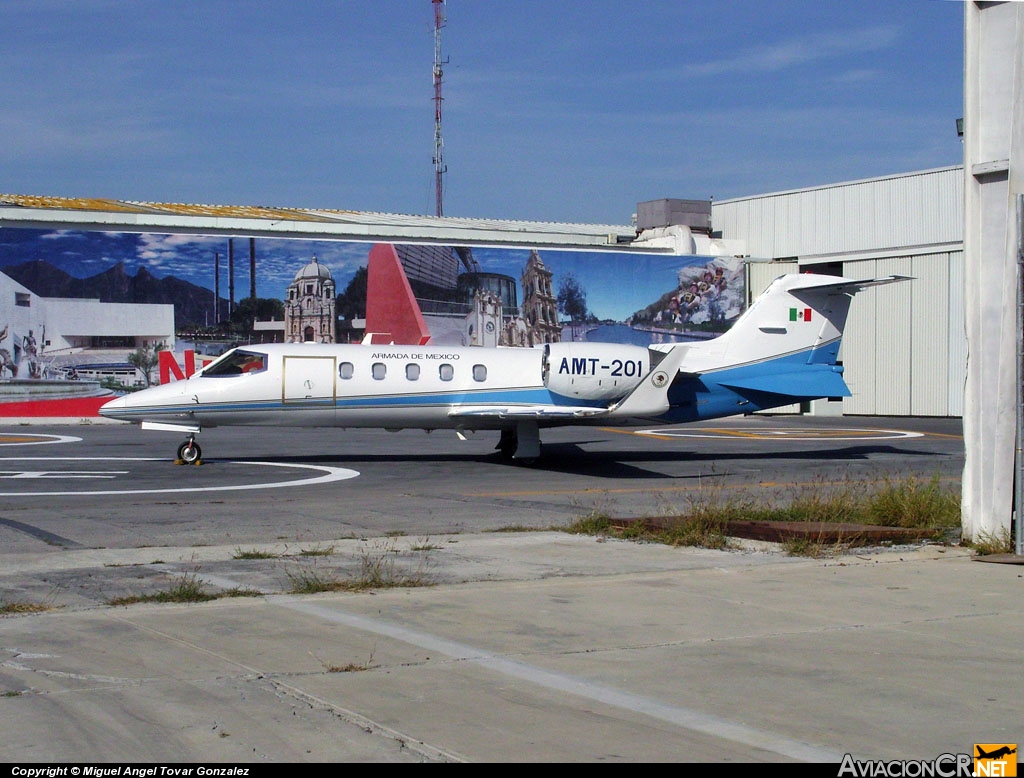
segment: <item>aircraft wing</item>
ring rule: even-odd
[[[519,406],[474,406],[453,409],[447,414],[451,417],[476,417],[506,419],[532,419],[536,420],[553,419],[569,419],[598,416],[608,414],[608,409],[602,407],[547,405]]]

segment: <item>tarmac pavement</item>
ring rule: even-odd
[[[61,603],[48,612],[0,617],[0,761],[16,765],[126,763],[250,766],[286,762],[813,762],[838,767],[842,759],[933,760],[946,753],[971,753],[974,743],[1021,743],[1024,734],[1024,566],[979,563],[966,548],[938,545],[869,549],[818,559],[788,557],[775,545],[749,542],[730,550],[689,549],[541,531],[320,541],[308,547],[284,544],[82,549],[0,555],[0,583],[8,600]],[[208,591],[249,594],[197,604],[102,604],[102,598],[163,590],[188,580]],[[392,584],[357,592],[294,593],[296,582],[366,578],[371,573]]]
[[[819,559],[789,557],[775,544],[745,541],[728,550],[689,549],[573,535],[555,530],[597,503],[613,516],[644,515],[707,484],[763,487],[910,472],[954,482],[963,468],[959,427],[946,420],[753,419],[728,429],[689,427],[687,438],[562,430],[545,442],[550,457],[536,469],[508,468],[490,457],[490,442],[391,434],[300,432],[263,439],[244,430],[214,431],[209,448],[216,458],[203,468],[176,468],[167,461],[166,440],[103,424],[51,430],[80,442],[37,446],[12,425],[0,509],[0,605],[36,604],[48,610],[0,615],[0,760],[11,767],[133,764],[257,768],[284,762],[578,762],[813,763],[833,776],[846,753],[859,760],[934,760],[945,754],[971,754],[974,744],[1024,741],[1024,566],[980,563],[966,547],[924,544],[859,550]],[[115,606],[119,598],[160,594],[182,586],[233,596],[195,604],[148,602]],[[375,586],[357,591],[299,593],[320,583],[373,580]],[[353,468],[358,476],[302,488],[309,478]],[[874,428],[898,426],[921,436],[878,438]],[[267,488],[274,479],[295,481],[288,488]]]

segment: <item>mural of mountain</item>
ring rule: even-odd
[[[98,299],[103,302],[173,304],[175,313],[175,325],[177,329],[213,324],[213,296],[210,290],[172,276],[158,279],[143,267],[134,276],[128,275],[122,262],[96,275],[81,280],[42,260],[37,260],[3,268],[3,272],[40,297]],[[228,302],[221,297],[221,314],[226,315]]]

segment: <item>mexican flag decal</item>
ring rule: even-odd
[[[801,309],[795,308],[790,308],[789,315],[789,321],[802,321],[807,322],[811,321],[812,309],[808,308]]]

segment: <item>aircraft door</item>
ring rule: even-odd
[[[336,394],[335,373],[335,358],[331,356],[285,356],[283,360],[282,383],[283,403],[290,405],[303,405],[334,408]]]

